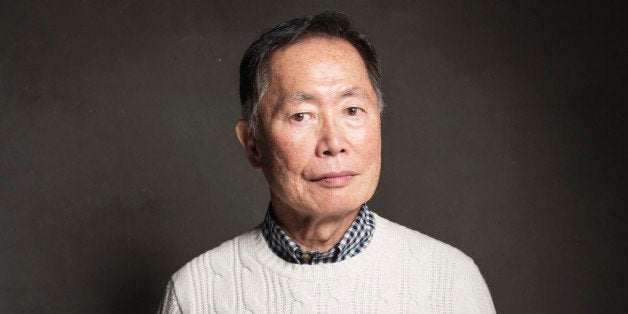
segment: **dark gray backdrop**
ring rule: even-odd
[[[626,230],[626,179],[623,159],[626,87],[625,47],[620,43],[626,35],[619,7],[581,2],[548,5],[545,1],[498,2],[478,1],[315,2],[271,1],[257,4],[247,1],[11,1],[1,1],[0,18],[0,313],[42,312],[131,313],[155,311],[169,276],[191,258],[260,223],[268,200],[264,178],[249,167],[232,131],[239,114],[237,87],[239,59],[248,45],[262,30],[289,17],[332,9],[347,13],[373,39],[382,61],[386,110],[383,123],[383,170],[379,188],[370,205],[377,213],[456,246],[475,259],[489,286],[499,313],[574,313],[627,311]]]

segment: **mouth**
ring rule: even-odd
[[[325,173],[318,175],[310,180],[311,182],[315,182],[327,187],[342,187],[348,185],[352,181],[354,177],[358,175],[356,172],[350,171],[341,171],[339,172],[331,172]]]

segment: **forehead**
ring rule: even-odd
[[[269,77],[271,86],[278,88],[277,84],[283,85],[292,85],[300,83],[325,83],[336,80],[359,81],[368,80],[368,75],[363,61],[357,50],[346,40],[332,37],[314,37],[298,41],[273,53],[269,63]]]

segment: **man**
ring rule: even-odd
[[[292,19],[262,34],[249,48],[242,59],[240,89],[243,117],[236,125],[236,134],[252,167],[262,170],[270,188],[270,203],[264,223],[259,227],[233,239],[191,261],[174,275],[168,285],[161,311],[169,313],[225,312],[401,312],[490,313],[495,311],[486,284],[472,260],[456,249],[376,215],[365,204],[374,194],[379,177],[381,160],[380,116],[383,106],[378,60],[371,45],[362,34],[354,31],[344,15],[328,12],[314,16]]]

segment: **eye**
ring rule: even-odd
[[[290,117],[291,119],[297,122],[301,122],[307,119],[308,118],[308,114],[306,113],[296,113]]]
[[[361,108],[355,107],[350,107],[346,109],[348,115],[353,116],[357,115],[363,111]]]

